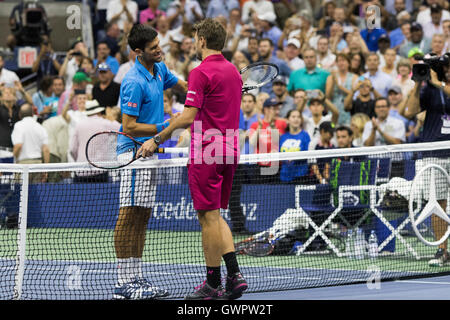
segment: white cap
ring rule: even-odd
[[[84,112],[84,114],[88,116],[96,114],[101,112],[105,110],[105,108],[100,106],[98,101],[96,100],[88,100],[90,101],[86,101],[86,109]]]
[[[270,11],[257,15],[258,19],[267,21],[271,23],[275,23],[277,17],[276,17],[275,13],[274,13]]]
[[[290,38],[287,43],[287,45],[291,45],[290,44],[295,46],[298,50],[301,46],[300,41],[298,39],[294,38]]]

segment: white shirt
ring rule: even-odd
[[[14,127],[11,137],[13,145],[23,144],[22,145],[21,151],[16,161],[21,161],[27,159],[42,159],[42,145],[48,145],[48,136],[47,132],[42,125],[37,122],[33,117],[25,117],[25,118],[17,122]]]
[[[128,17],[126,13],[122,11],[123,7],[120,0],[110,0],[107,9],[107,16],[106,18],[108,22],[110,22],[114,16],[122,12],[122,13],[117,21],[118,26],[122,31],[124,28],[124,24],[128,21]],[[126,6],[128,10],[133,18],[133,23],[136,23],[138,19],[138,6],[136,2],[129,0],[128,0]]]
[[[87,117],[83,112],[82,112],[78,110],[68,110],[68,114],[70,117],[70,121],[68,131],[69,142],[72,141],[72,139],[75,133],[75,130],[78,124],[82,121],[88,118]],[[71,149],[70,143],[69,143],[68,158],[68,162],[75,162],[71,154],[70,153],[70,147]]]
[[[424,10],[419,12],[417,16],[416,22],[420,23],[422,26],[423,28],[429,22],[431,22],[431,13],[430,8],[428,8]],[[441,21],[443,21],[449,19],[450,19],[450,12],[446,10],[442,10],[442,16]],[[427,35],[425,32],[424,35]]]
[[[200,5],[199,4],[196,0],[186,0],[184,10],[185,8],[185,16],[187,20],[191,23],[195,23],[196,19],[195,15],[193,14],[192,9],[198,14],[203,17],[203,12]],[[177,6],[172,3],[168,7],[167,12],[167,16],[169,17],[176,13],[177,11]],[[176,28],[182,25],[182,16],[178,15],[175,19],[172,25],[172,29]]]
[[[158,32],[158,39],[160,40],[160,44],[159,44],[161,48],[164,53],[165,54],[169,52],[170,46],[170,34],[168,30],[165,35],[165,36]]]
[[[437,27],[430,21],[423,26],[423,31],[424,35],[431,35],[429,36],[430,38],[435,34],[443,34],[443,32],[442,21]]]
[[[119,68],[119,69],[115,77],[114,78],[114,82],[121,84],[126,73],[133,67],[135,62],[130,60],[126,63],[122,64]]]
[[[330,51],[329,50],[327,54],[324,58],[320,59],[319,55],[317,55],[317,59],[318,63],[322,69],[329,70],[334,66],[336,59],[336,55],[335,55]]]
[[[9,70],[4,68],[3,67],[0,73],[0,83],[2,83],[7,87],[14,87],[14,82],[16,81],[20,81],[20,79],[15,72]]]
[[[72,58],[68,63],[67,65],[65,75],[64,73],[65,87],[66,89],[70,89],[72,86],[73,77],[78,70],[79,68],[76,58]]]
[[[303,127],[305,131],[309,134],[311,140],[309,149],[314,148],[320,138],[320,132],[319,128],[321,123],[328,121],[331,121],[332,117],[332,113],[328,113],[328,114],[324,116],[323,115],[318,124],[316,124],[311,116],[311,118],[304,118],[304,125]]]
[[[98,0],[97,3],[97,10],[107,10],[108,6],[110,0]]]
[[[305,67],[305,64],[303,60],[298,57],[296,57],[291,60],[287,61],[288,65],[292,71],[294,71]]]
[[[274,7],[271,1],[264,0],[260,1],[257,0],[253,1],[249,0],[251,1],[246,1],[242,7],[242,20],[245,24],[251,21],[250,9],[253,9],[257,15],[258,15],[269,12],[275,13]]]

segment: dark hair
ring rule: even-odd
[[[204,38],[206,41],[206,47],[211,50],[222,51],[225,45],[226,37],[227,37],[227,33],[225,29],[221,23],[214,19],[210,18],[207,18],[194,25],[193,29],[194,33],[196,33],[198,38]]]
[[[98,41],[96,45],[97,45],[97,47],[101,44],[105,44],[109,49],[109,47],[108,43],[104,40],[100,40],[102,41]]]
[[[346,126],[340,126],[336,129],[336,133],[338,131],[347,131],[347,132],[349,136],[353,136],[353,130],[350,128]]]
[[[54,76],[53,79],[53,81],[58,79],[62,81],[65,86],[65,81],[64,77],[60,76]]]
[[[269,42],[271,47],[273,47],[273,41],[269,38],[261,38],[260,40],[259,38],[258,44],[259,44],[264,41],[265,41]]]
[[[384,97],[379,97],[375,99],[374,106],[376,106],[377,102],[380,101],[386,101],[388,107],[390,107],[390,104],[388,98]]]
[[[133,26],[128,36],[128,43],[133,51],[137,49],[145,50],[146,45],[154,40],[158,35],[157,31],[152,27],[145,25],[139,24]]]
[[[39,84],[39,89],[43,91],[44,92],[51,88],[52,84],[53,84],[54,78],[51,76],[44,76],[41,80]]]
[[[247,92],[242,94],[242,98],[240,99],[242,99],[246,96],[250,96],[252,99],[254,103],[256,103],[256,99],[255,95],[254,95],[251,93]]]
[[[292,109],[287,112],[285,119],[289,119],[290,116],[293,112],[298,111],[301,119],[301,123],[300,128],[302,131],[304,127],[304,118],[302,112],[301,112],[297,109]],[[290,128],[289,123],[286,128],[286,132],[289,132],[290,130]]]

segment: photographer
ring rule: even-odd
[[[421,135],[421,142],[450,141],[450,60],[447,55],[440,58],[438,63],[432,63],[431,68],[428,61],[413,68],[413,78],[415,85],[408,98],[404,114],[408,118],[412,118],[422,111],[426,111],[426,114]],[[428,164],[437,164],[450,174],[450,164],[449,159],[450,153],[449,149],[435,151],[423,152],[423,159],[416,161],[416,172]],[[441,174],[436,180],[436,197],[439,204],[445,212],[447,205],[448,183]],[[449,262],[448,244],[446,240],[439,247],[434,259],[429,261],[429,265],[441,267]],[[447,229],[447,224],[436,215],[432,215],[432,226],[434,233],[436,239],[440,239],[445,233]],[[430,185],[430,176],[429,172],[421,177],[422,195],[427,199],[429,190],[425,187]],[[429,70],[429,76],[423,76],[423,70]],[[421,86],[425,80],[427,84]]]

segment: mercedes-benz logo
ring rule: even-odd
[[[436,195],[436,190],[435,171],[437,170],[442,172],[446,178],[448,186],[450,187],[450,176],[441,166],[434,164],[429,164],[421,169],[416,175],[412,183],[409,200],[409,215],[413,229],[419,239],[425,244],[429,246],[437,246],[446,241],[450,234],[450,218],[438,203]],[[448,223],[449,225],[445,234],[442,238],[436,241],[427,241],[418,230],[418,225],[423,222],[432,215],[433,213]],[[430,181],[426,181],[429,185],[429,197],[428,202],[422,210],[417,219],[414,216],[414,195],[417,194],[416,189],[421,177],[427,169],[431,169]]]

